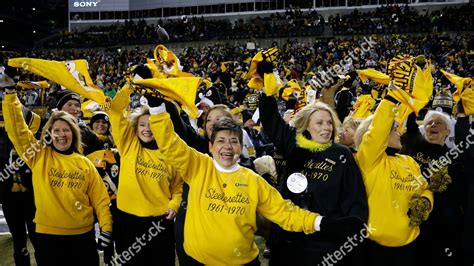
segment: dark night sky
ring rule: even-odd
[[[0,36],[0,50],[12,50],[32,48],[34,41],[45,37],[59,30],[67,28],[67,0],[37,0],[33,1],[29,0],[3,0],[0,10],[0,32],[3,32]]]

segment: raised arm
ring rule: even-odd
[[[335,108],[335,104],[334,97],[336,93],[336,92],[344,83],[344,79],[339,79],[335,84],[328,88],[323,88],[321,91],[321,101],[327,104],[333,108]]]
[[[413,112],[408,116],[406,126],[407,130],[405,134],[408,136],[421,136],[418,125],[416,122],[416,118],[417,118],[416,114]]]
[[[207,140],[197,133],[192,126],[184,122],[179,113],[175,105],[171,102],[165,101],[166,110],[169,114],[175,131],[181,139],[185,141],[190,147],[200,150],[204,146],[202,145],[207,145]]]
[[[374,114],[373,120],[370,125],[368,131],[363,135],[361,143],[358,148],[357,159],[361,170],[365,172],[370,171],[382,158],[388,145],[389,135],[393,125],[395,116],[394,109],[396,106],[394,102],[384,99],[377,108]]]
[[[264,131],[273,143],[278,150],[286,157],[291,151],[295,146],[295,138],[296,130],[285,123],[283,119],[279,114],[276,99],[272,96],[261,95],[259,105],[260,117]]]
[[[2,106],[6,131],[17,152],[29,167],[32,168],[37,160],[36,159],[43,146],[34,136],[33,132],[28,127],[25,121],[21,104],[17,97],[16,93],[11,94],[6,94]]]
[[[206,171],[206,169],[200,169],[206,165],[206,161],[212,163],[212,159],[208,156],[201,153],[190,147],[175,133],[169,114],[164,109],[164,104],[159,107],[151,109],[150,126],[156,140],[160,151],[164,156],[167,163],[168,163],[177,170],[179,175],[183,177],[184,181],[189,182],[200,172]]]
[[[471,128],[473,124],[474,119],[473,119],[469,116],[459,116],[458,114],[457,121],[455,127],[455,140],[456,144],[460,146],[462,148],[464,148],[464,146],[468,146],[467,143],[471,144],[474,142],[473,131]]]
[[[416,115],[415,113],[411,113],[408,117],[406,125],[407,130],[403,136],[401,137],[402,149],[401,153],[404,154],[412,154],[412,151],[414,147],[423,141],[423,137],[419,130],[418,125],[416,122]]]
[[[474,158],[474,121],[473,116],[464,116],[466,115],[459,116],[458,114],[457,121],[455,127],[455,140],[457,149],[463,151],[460,155],[458,161],[463,163],[463,168],[468,169],[474,169],[472,162],[473,162]]]
[[[122,155],[128,152],[126,150],[129,145],[125,141],[130,140],[135,133],[133,128],[128,121],[126,109],[130,101],[130,96],[133,92],[127,84],[121,90],[119,90],[115,97],[112,101],[111,108],[108,112],[110,117],[112,136],[119,151]]]

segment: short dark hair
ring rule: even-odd
[[[239,142],[242,146],[243,142],[243,137],[242,126],[237,122],[233,119],[228,117],[221,117],[219,121],[216,122],[213,126],[213,130],[210,139],[211,143],[214,143],[216,136],[219,131],[228,130],[232,133],[234,133],[238,136]]]

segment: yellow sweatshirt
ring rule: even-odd
[[[414,159],[409,156],[397,154],[390,156],[385,151],[388,145],[389,136],[395,117],[394,110],[395,104],[387,100],[382,100],[374,115],[374,118],[359,147],[356,157],[363,176],[368,196],[369,214],[368,223],[373,229],[368,238],[384,246],[397,247],[407,245],[416,239],[420,231],[419,227],[413,227],[409,226],[408,208],[410,200],[414,194],[418,194],[429,199],[433,208],[433,193],[427,189],[428,185],[422,176],[418,165]]]
[[[3,104],[3,112],[6,130],[17,152],[30,168],[32,172],[36,211],[34,222],[36,223],[36,232],[40,233],[58,235],[73,235],[85,233],[93,229],[94,219],[94,209],[99,221],[100,228],[104,231],[112,231],[112,222],[109,207],[110,202],[106,188],[93,164],[85,157],[77,153],[67,155],[56,152],[50,147],[36,140],[34,136],[25,123],[21,109],[21,104],[15,94],[6,94]]]
[[[129,123],[125,109],[129,102],[129,98],[132,91],[127,87],[125,87],[118,92],[112,103],[111,109],[109,113],[112,130],[112,135],[121,157],[121,163],[119,179],[119,185],[117,193],[117,207],[124,212],[141,217],[156,216],[160,216],[165,214],[169,208],[178,211],[181,202],[182,188],[183,181],[172,167],[165,163],[162,153],[158,150],[145,149],[141,144],[133,126]]]
[[[152,115],[150,120],[153,133],[167,162],[174,166],[190,187],[184,234],[184,247],[187,254],[202,263],[213,265],[245,264],[256,258],[259,252],[254,240],[254,234],[257,229],[256,224],[256,213],[258,212],[270,220],[276,223],[286,230],[299,232],[303,231],[308,234],[315,232],[315,219],[319,215],[299,208],[289,201],[283,199],[277,190],[271,186],[262,178],[251,170],[237,165],[231,170],[222,169],[212,158],[189,147],[175,133],[168,113],[163,113],[156,115]]]

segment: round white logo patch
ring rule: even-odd
[[[287,186],[290,191],[297,194],[302,192],[305,191],[308,185],[308,182],[306,177],[302,174],[297,172],[290,175],[287,180]]]

